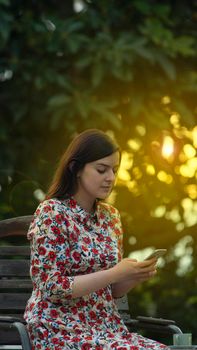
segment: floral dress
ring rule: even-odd
[[[141,336],[135,333],[130,333],[121,319],[115,302],[112,296],[112,289],[110,285],[82,297],[72,298],[72,289],[75,276],[86,274],[109,268],[116,264],[121,258],[122,235],[120,218],[117,210],[108,204],[97,202],[95,211],[92,215],[80,207],[72,197],[64,200],[53,199],[45,200],[38,206],[28,232],[28,237],[31,242],[31,276],[33,284],[33,291],[26,307],[25,316],[33,350],[65,350],[70,349],[74,350],[83,349],[106,350],[111,349],[120,350],[167,349],[166,346]]]

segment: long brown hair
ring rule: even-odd
[[[52,198],[65,198],[75,193],[77,189],[77,174],[86,164],[108,156],[117,151],[121,152],[120,149],[116,142],[110,138],[107,134],[100,130],[94,129],[89,129],[77,135],[70,144],[64,153],[61,158],[53,179],[46,196],[47,199]]]

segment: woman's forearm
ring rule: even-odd
[[[118,298],[121,297],[126,294],[133,288],[137,285],[138,285],[140,281],[137,281],[129,280],[120,283],[116,283],[112,284],[112,294],[114,298]]]
[[[104,288],[108,285],[112,284],[116,282],[116,275],[113,270],[114,269],[107,269],[109,270],[104,270],[84,275],[77,276],[74,278],[73,289],[72,297],[74,298],[81,297],[85,295],[89,294],[98,290]]]

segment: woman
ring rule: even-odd
[[[51,350],[70,349],[94,350],[109,349],[121,350],[126,349],[140,350],[145,349],[168,349],[163,345],[133,333],[129,333],[119,315],[114,299],[123,295],[136,285],[152,277],[156,272],[156,259],[140,262],[127,258],[122,259],[122,232],[119,214],[115,208],[103,202],[110,193],[113,187],[120,162],[120,149],[105,133],[95,129],[90,129],[78,135],[72,142],[62,157],[47,195],[47,199],[38,206],[28,232],[28,237],[31,241],[31,275],[33,283],[33,290],[32,295],[27,305],[25,315],[33,349]]]

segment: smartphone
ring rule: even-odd
[[[158,258],[164,255],[167,251],[167,249],[157,249],[147,257],[144,259],[147,260],[154,258]]]

